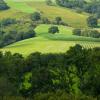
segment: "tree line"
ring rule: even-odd
[[[56,0],[56,3],[61,6],[70,8],[74,9],[73,8],[75,9],[80,11],[78,12],[84,11],[88,13],[90,13],[95,14],[97,18],[100,18],[100,1],[98,0],[92,0],[89,2],[88,2],[85,0]],[[77,8],[78,8],[79,9],[77,9]]]
[[[34,37],[36,36],[36,32],[34,30],[36,27],[37,26],[40,24],[53,24],[53,27],[49,27],[51,28],[47,30],[49,31],[47,32],[51,33],[55,33],[59,31],[58,27],[54,26],[57,25],[68,25],[65,23],[64,22],[61,17],[57,17],[54,19],[55,20],[51,22],[48,18],[44,17],[42,19],[41,13],[37,12],[35,12],[31,14],[29,20],[29,21],[18,19],[17,20],[13,18],[8,18],[0,20],[0,47],[3,47],[12,43],[22,40]]]
[[[16,96],[21,96],[25,98],[31,98],[28,100],[52,100],[50,99],[55,100],[55,98],[61,98],[56,100],[69,100],[72,98],[71,100],[76,100],[75,97],[78,100],[95,100],[96,98],[100,99],[100,78],[100,52],[100,48],[86,49],[81,46],[77,44],[73,47],[70,48],[66,53],[52,54],[43,54],[39,52],[36,52],[31,54],[24,58],[21,54],[17,53],[13,54],[9,52],[5,52],[5,53],[0,52],[0,94],[1,98],[4,98],[4,96],[13,96],[18,97]],[[21,100],[21,99],[22,98],[18,99]]]
[[[0,0],[0,10],[4,10],[9,9],[8,5],[3,1],[5,0]]]
[[[29,22],[23,22],[20,20],[13,19],[11,18],[6,18],[8,19],[4,19],[0,21],[0,47],[2,47],[15,42],[26,39],[31,38],[36,36],[36,32],[34,30],[36,26]]]
[[[83,36],[88,37],[96,38],[100,38],[100,32],[98,30],[88,29],[73,29],[73,35]]]

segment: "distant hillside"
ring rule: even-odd
[[[5,10],[9,8],[5,2],[3,1],[5,0],[0,0],[0,10]]]

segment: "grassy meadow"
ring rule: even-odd
[[[78,13],[74,10],[73,10],[55,5],[55,0],[52,2],[54,2],[54,6],[50,6],[46,5],[45,0],[5,0],[6,2],[10,7],[10,9],[5,11],[0,11],[0,19],[7,18],[15,18],[19,19],[20,18],[25,20],[29,20],[29,15],[34,12],[36,11],[41,12],[42,16],[42,17],[46,17],[50,19],[48,20],[54,20],[54,18],[58,16],[62,18],[64,22],[66,22],[69,26],[70,27],[64,26],[58,26],[60,31],[60,33],[56,33],[55,35],[48,33],[48,28],[52,25],[46,25],[43,24],[38,26],[35,30],[37,34],[35,35],[38,35],[34,38],[28,39],[14,43],[5,47],[0,50],[5,51],[10,51],[13,53],[17,53],[15,52],[21,53],[25,55],[27,55],[33,52],[37,52],[36,51],[44,53],[57,53],[66,52],[70,47],[75,45],[76,44],[80,44],[87,48],[100,47],[100,39],[91,38],[87,37],[78,36],[74,36],[72,32],[73,28],[87,28],[86,18],[87,18],[89,14],[85,13],[81,13],[81,14]]]
[[[1,11],[0,14],[0,19],[8,17],[11,17],[20,18],[20,15],[23,19],[26,18],[27,15],[36,11],[41,12],[43,17],[47,17],[51,20],[54,20],[55,17],[58,16],[62,17],[63,21],[64,21],[69,25],[73,27],[87,27],[86,20],[86,19],[88,16],[88,14],[84,13],[80,14],[73,10],[67,9],[62,7],[56,6],[58,5],[52,6],[50,6],[46,5],[45,0],[5,0],[6,2],[10,7],[12,11],[9,11],[9,10],[5,12],[3,10],[3,14]],[[8,16],[5,16],[6,15]]]
[[[60,32],[55,34],[55,35],[48,33],[48,28],[52,25],[47,25],[41,24],[43,25],[39,25],[35,30],[37,34],[38,35],[34,38],[28,39],[14,43],[3,48],[2,51],[12,51],[10,52],[15,53],[17,52],[22,54],[26,56],[27,55],[33,52],[51,53],[62,53],[67,51],[70,47],[75,45],[76,44],[80,44],[84,47],[89,48],[97,47],[99,46],[100,48],[100,39],[89,38],[85,37],[76,36],[72,35],[72,29],[74,28],[62,26],[59,26]]]

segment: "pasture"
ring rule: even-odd
[[[10,7],[10,9],[14,11],[15,12],[11,12],[8,10],[9,11],[2,14],[1,12],[0,15],[3,18],[5,18],[5,15],[9,16],[7,17],[12,17],[17,16],[18,19],[18,17],[17,13],[19,12],[23,19],[26,15],[28,15],[36,11],[41,12],[42,16],[42,17],[46,17],[50,19],[50,20],[54,20],[54,18],[58,16],[62,18],[64,22],[66,22],[69,26],[76,27],[87,27],[86,19],[88,16],[88,14],[84,13],[82,13],[80,14],[73,10],[67,8],[56,6],[58,5],[50,6],[46,5],[45,0],[5,0],[6,2]],[[24,16],[21,15],[24,14]]]
[[[37,32],[37,36],[34,38],[32,38],[21,41],[14,43],[3,48],[2,51],[11,51],[13,53],[17,53],[15,52],[23,54],[25,56],[33,52],[51,53],[62,53],[67,51],[70,47],[76,45],[74,44],[79,44],[86,48],[89,48],[100,47],[100,39],[89,38],[83,37],[80,38],[80,37],[72,35],[72,28],[63,26],[59,26],[60,32],[60,33],[53,34],[49,33],[48,34],[48,29],[50,26],[51,25],[46,25],[42,24],[44,25],[39,25],[36,29],[35,31]]]

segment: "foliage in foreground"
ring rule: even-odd
[[[0,56],[0,95],[1,97],[8,96],[22,96],[26,98],[27,97],[36,98],[36,100],[52,100],[48,97],[52,98],[55,98],[55,96],[63,99],[68,100],[66,99],[71,97],[69,96],[72,94],[76,97],[82,95],[87,98],[92,98],[93,95],[95,98],[99,97],[100,93],[100,67],[100,61],[99,63],[100,57],[100,48],[89,49],[85,49],[80,46],[81,45],[76,45],[75,47],[71,47],[69,51],[67,53],[59,54],[42,54],[37,52],[35,53],[30,54],[29,56],[25,58],[20,54],[16,53],[17,54],[11,54],[10,52],[6,52],[4,55],[1,51]],[[59,97],[57,90],[58,91],[63,95]],[[49,99],[37,99],[39,98],[47,98]],[[65,96],[65,94],[67,95],[68,93],[68,97]],[[75,98],[72,95],[71,98]],[[80,99],[75,99],[78,100],[82,100]],[[89,99],[87,100],[92,100],[90,99]]]

